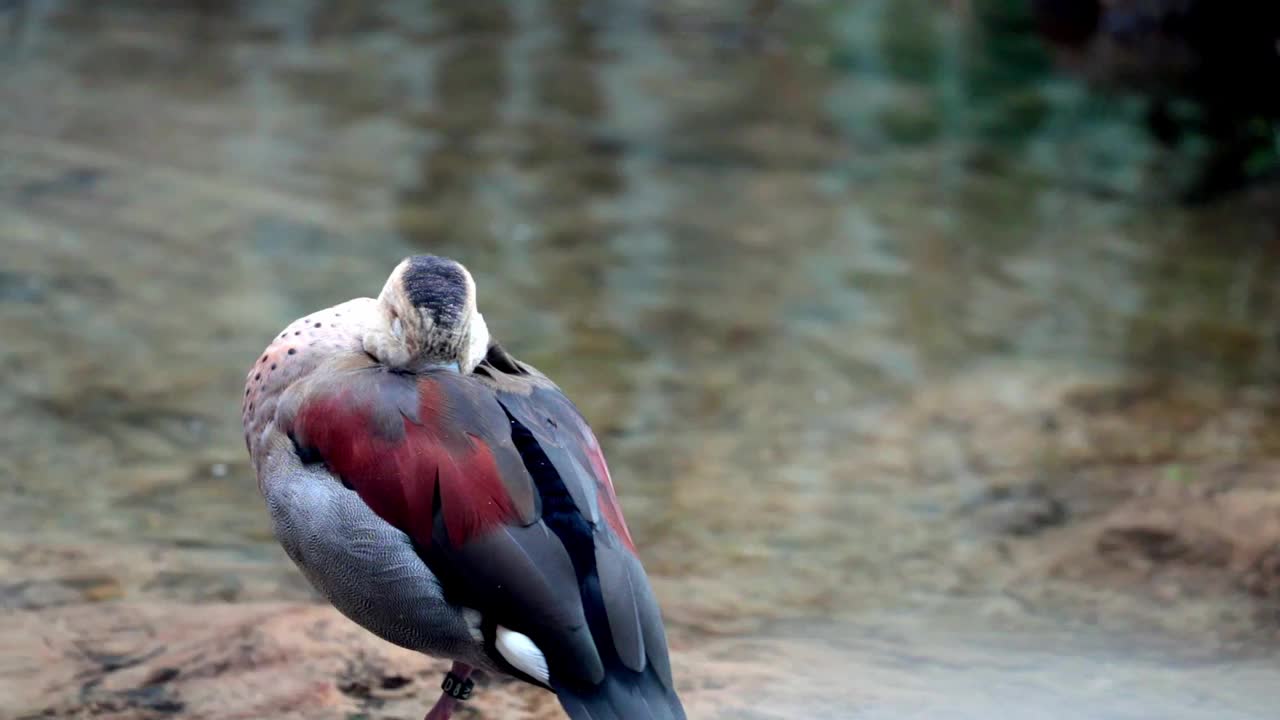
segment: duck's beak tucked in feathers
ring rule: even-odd
[[[462,373],[471,372],[483,359],[489,343],[487,326],[477,308],[475,282],[466,268],[451,259],[423,254],[409,258],[399,264],[388,279],[377,299],[381,323],[363,336],[364,349],[382,364],[395,368],[419,371],[435,368],[455,368]]]

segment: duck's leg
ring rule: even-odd
[[[442,687],[442,694],[437,702],[427,714],[424,720],[449,720],[453,710],[460,701],[468,699],[472,693],[473,681],[468,678],[474,670],[471,666],[458,662],[454,662],[450,671],[446,674]]]

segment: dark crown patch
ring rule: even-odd
[[[459,320],[466,303],[467,291],[466,279],[460,266],[452,260],[432,255],[420,255],[411,258],[402,277],[402,286],[411,303],[416,307],[428,309],[435,317],[436,322],[447,326],[455,324]]]

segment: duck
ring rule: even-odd
[[[506,676],[552,691],[572,720],[679,720],[686,716],[675,686],[662,614],[621,509],[600,444],[581,412],[549,377],[510,354],[491,335],[477,305],[475,280],[462,263],[436,255],[414,255],[396,265],[376,298],[356,298],[295,320],[275,337],[247,373],[242,412],[246,446],[279,544],[304,576],[340,613],[385,641],[453,663],[425,720],[447,720],[472,691],[480,674]]]

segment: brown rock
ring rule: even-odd
[[[325,606],[273,603],[191,605],[170,603],[111,603],[9,613],[0,617],[0,636],[13,644],[0,667],[0,694],[7,717],[130,720],[165,718],[234,720],[344,718],[419,718],[434,701],[447,664],[382,642]],[[679,684],[691,717],[787,718],[795,707],[851,707],[859,691],[830,670],[843,665],[835,649],[798,642],[741,638],[711,641],[692,651],[685,639],[672,638]],[[565,717],[551,693],[514,681],[486,678],[468,704],[475,717],[527,720]],[[809,675],[804,668],[827,669]]]
[[[704,720],[896,720],[905,716],[944,720],[973,720],[999,716],[1056,718],[1064,706],[1080,717],[1160,717],[1172,720],[1257,720],[1278,700],[1271,662],[1236,662],[1204,682],[1213,665],[1145,662],[1134,646],[1110,647],[1077,634],[1046,633],[1030,644],[999,635],[958,634],[951,622],[889,615],[868,623],[786,623],[745,637],[697,637],[677,628],[672,637],[673,663],[689,717]],[[445,664],[381,642],[325,606],[275,603],[190,605],[177,603],[103,603],[0,614],[0,635],[7,643],[0,661],[0,714],[8,720],[87,718],[108,720],[418,720],[435,699]],[[552,694],[514,681],[484,679],[459,719],[547,720],[565,718]]]

